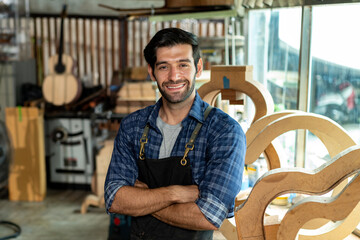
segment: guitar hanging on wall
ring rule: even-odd
[[[61,28],[59,46],[58,50],[58,54],[53,55],[49,60],[49,74],[44,80],[42,87],[42,92],[44,97],[46,101],[54,105],[59,106],[65,105],[73,103],[80,97],[82,89],[80,81],[73,75],[74,65],[74,61],[71,56],[64,54],[63,48],[64,30],[64,20],[66,13],[66,5],[64,5],[61,16]]]

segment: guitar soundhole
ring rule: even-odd
[[[57,63],[59,64],[56,64],[55,69],[56,73],[60,74],[65,72],[65,65],[61,63]]]

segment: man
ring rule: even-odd
[[[131,239],[212,239],[213,230],[218,229],[225,218],[233,216],[235,196],[240,192],[246,145],[245,136],[239,124],[227,114],[216,108],[211,109],[207,103],[202,101],[195,89],[195,78],[201,76],[203,65],[197,39],[195,35],[176,28],[168,28],[160,31],[153,37],[144,50],[145,58],[148,64],[148,71],[152,80],[157,82],[158,88],[162,96],[156,104],[128,115],[121,123],[119,131],[115,141],[114,148],[105,183],[105,192],[106,208],[108,212],[132,216]]]

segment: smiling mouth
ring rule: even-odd
[[[185,85],[186,84],[180,84],[182,85],[174,86],[165,86],[169,89],[170,89],[174,90],[183,88]]]

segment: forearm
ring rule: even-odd
[[[194,203],[184,203],[182,204],[174,204],[170,206],[156,212],[152,214],[156,218],[170,225],[171,225],[187,229],[196,230],[215,230],[217,229],[213,224],[209,222],[200,210],[198,206]]]
[[[153,212],[158,211],[174,203],[171,193],[168,188],[147,189],[134,187],[130,186],[122,186],[117,192],[114,199],[109,211],[112,212],[126,215],[135,216],[141,216],[153,213]]]
[[[177,203],[194,202],[198,194],[198,190],[196,186],[183,186],[173,185],[173,186],[151,189],[146,188],[142,187],[124,186],[120,188],[117,192],[115,196],[112,204],[109,210],[111,212],[127,215],[134,216],[141,216],[153,213],[169,206],[172,204]]]

